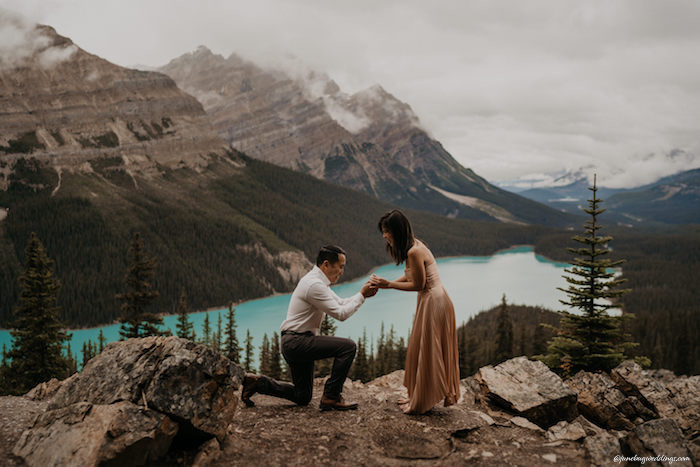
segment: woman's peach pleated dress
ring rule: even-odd
[[[426,280],[424,289],[418,292],[416,313],[407,349],[404,384],[408,391],[410,413],[425,413],[442,400],[445,406],[454,405],[460,397],[460,385],[457,335],[455,321],[454,307],[440,279],[436,262],[426,265]],[[410,275],[410,268],[406,268],[406,275]]]

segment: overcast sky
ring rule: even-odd
[[[636,186],[682,170],[700,167],[700,1],[693,0],[575,0],[451,0],[343,0],[0,0],[0,7],[19,12],[33,21],[50,25],[84,49],[123,66],[166,64],[169,60],[203,45],[224,56],[235,53],[260,64],[271,64],[292,55],[310,67],[325,72],[349,94],[378,83],[414,109],[426,129],[458,160],[492,182],[548,179],[553,174],[582,169],[587,176],[597,171],[601,186]]]

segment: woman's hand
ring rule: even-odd
[[[390,282],[387,280],[373,274],[370,278],[369,281],[371,285],[380,288],[384,289],[389,287]]]

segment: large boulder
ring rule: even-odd
[[[168,450],[179,426],[166,416],[157,412],[124,401],[110,405],[95,405],[85,402],[81,402],[62,408],[51,410],[39,416],[32,427],[23,433],[13,450],[13,454],[23,459],[26,464],[32,466],[51,466],[74,465],[90,466],[105,465],[142,465],[159,458]]]
[[[617,384],[619,389],[629,396],[635,397],[660,418],[671,418],[675,420],[683,431],[697,431],[699,417],[698,406],[700,406],[700,377],[678,379],[670,383],[666,382],[670,378],[658,379],[653,377],[654,373],[647,373],[637,364],[632,361],[626,361],[611,371],[611,377]]]
[[[474,376],[479,383],[483,394],[490,401],[522,416],[542,427],[547,428],[562,420],[571,421],[578,415],[577,408],[577,394],[568,386],[542,362],[530,360],[526,357],[518,357],[502,363],[494,367],[489,366],[481,368]]]
[[[612,380],[605,373],[592,373],[581,371],[566,382],[578,395],[578,410],[586,417],[601,426],[610,429],[630,431],[636,425],[653,418],[654,414],[640,403],[634,396],[627,396],[620,391]]]
[[[700,432],[700,375],[689,377],[679,377],[672,381],[666,384],[666,386],[671,394],[674,403],[682,416],[677,421],[679,425],[686,433],[689,437],[697,439]]]
[[[181,425],[180,429],[205,438],[215,436],[221,441],[226,435],[226,429],[233,419],[238,399],[236,392],[244,377],[244,370],[224,356],[208,347],[175,337],[148,337],[109,344],[99,355],[90,360],[81,373],[63,383],[49,403],[49,409],[61,408],[83,401],[101,405],[113,404],[119,401],[127,401],[150,408],[171,417]]]
[[[694,465],[693,458],[681,431],[675,420],[668,418],[662,418],[649,421],[636,427],[631,433],[621,440],[623,451],[628,457],[651,458],[656,459],[646,465],[668,465],[668,459],[674,458],[673,466],[690,467]]]

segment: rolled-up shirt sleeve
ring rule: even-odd
[[[343,321],[353,315],[365,301],[365,297],[359,292],[348,298],[342,299],[328,287],[317,282],[309,287],[306,298],[309,303],[315,308],[326,313],[339,321]]]

